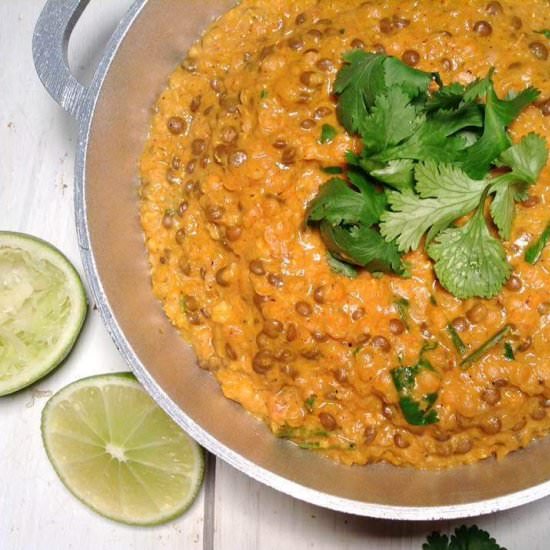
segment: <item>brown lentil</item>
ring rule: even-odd
[[[524,352],[531,348],[532,344],[532,337],[530,336],[526,336],[520,343],[517,348],[518,353],[519,352]]]
[[[457,454],[465,454],[469,452],[472,448],[472,442],[468,439],[460,439],[456,444],[454,448],[454,452]]]
[[[483,391],[481,395],[481,399],[490,405],[494,405],[500,401],[501,397],[501,392],[496,388],[488,388]]]
[[[182,178],[172,169],[168,169],[166,173],[166,179],[170,184],[175,185],[181,185],[182,181]]]
[[[282,288],[284,285],[284,280],[278,275],[272,273],[268,273],[267,279],[268,283],[277,288]]]
[[[265,269],[262,261],[258,259],[257,259],[250,261],[249,268],[250,270],[253,274],[261,276],[261,275],[265,275]]]
[[[517,16],[512,16],[510,20],[511,26],[516,30],[522,29],[523,23],[522,19]]]
[[[328,431],[332,431],[338,428],[338,425],[336,420],[332,414],[324,412],[320,412],[318,416],[322,426]]]
[[[184,243],[185,239],[185,230],[182,228],[181,228],[177,230],[175,234],[175,239],[177,243],[177,244],[181,245]]]
[[[319,120],[328,116],[332,113],[332,109],[329,107],[325,106],[321,106],[314,111],[313,118],[317,120]]]
[[[300,124],[300,126],[302,129],[309,130],[315,127],[316,126],[316,122],[312,119],[304,119]]]
[[[543,408],[539,406],[532,411],[530,415],[533,420],[539,421],[545,418],[546,416],[546,410]]]
[[[167,127],[170,132],[175,135],[182,134],[186,129],[187,125],[184,119],[177,116],[173,116],[168,119],[167,123]]]
[[[394,26],[392,22],[389,18],[385,17],[380,20],[379,25],[380,32],[384,34],[389,34],[393,32],[394,30]]]
[[[386,353],[390,351],[391,349],[391,345],[387,339],[383,336],[374,336],[371,342],[372,346],[382,352]]]
[[[536,206],[541,203],[540,202],[540,197],[537,195],[529,195],[525,200],[521,202],[522,207],[531,208]]]
[[[474,24],[473,28],[474,32],[478,34],[479,36],[486,37],[492,34],[492,26],[487,21],[481,20],[483,21],[478,21]]]
[[[543,43],[538,41],[534,41],[529,44],[529,49],[531,53],[536,59],[541,60],[548,60],[548,49]]]
[[[191,148],[192,152],[195,156],[199,156],[205,151],[206,147],[206,143],[204,139],[196,139],[192,141]]]
[[[290,342],[294,341],[297,337],[297,329],[295,324],[291,323],[287,325],[286,334],[286,339],[289,343]]]
[[[216,163],[221,165],[225,163],[228,151],[226,146],[222,144],[219,144],[214,147],[213,156],[214,156],[214,160]]]
[[[456,332],[461,333],[465,332],[468,328],[468,322],[465,317],[458,317],[454,319],[453,319],[451,323]]]
[[[208,221],[215,222],[219,221],[223,217],[225,210],[223,206],[219,205],[209,205],[206,209],[206,216]]]
[[[230,360],[234,361],[238,359],[238,355],[234,349],[228,341],[225,345],[225,351],[226,355]]]
[[[300,38],[296,37],[292,37],[290,38],[289,38],[287,43],[290,49],[298,51],[304,48],[304,41]]]
[[[239,167],[243,165],[247,160],[248,156],[246,152],[242,150],[238,150],[233,152],[229,155],[229,164],[234,167]]]
[[[480,425],[481,430],[485,433],[489,435],[493,435],[501,431],[502,423],[500,419],[496,416],[490,416],[482,421]]]
[[[240,238],[242,234],[242,230],[241,226],[231,226],[226,229],[226,236],[229,241],[236,241]]]
[[[521,290],[522,286],[522,282],[520,278],[516,275],[512,275],[508,280],[505,285],[505,287],[509,290],[513,291],[517,291]]]
[[[326,342],[328,339],[328,335],[325,333],[321,331],[314,331],[311,333],[314,340],[318,342]]]
[[[406,440],[402,434],[398,433],[396,433],[393,438],[394,443],[397,447],[402,449],[407,448],[410,446],[410,442]]]
[[[404,63],[410,66],[415,66],[419,63],[420,59],[420,54],[415,50],[410,49],[408,50],[407,50],[403,53],[401,58]]]
[[[272,338],[276,338],[283,332],[284,328],[283,324],[279,321],[275,319],[268,319],[264,321],[263,331],[268,337]]]
[[[356,49],[364,49],[365,47],[365,43],[361,40],[357,38],[355,39],[353,39],[350,45],[351,45],[351,48]]]
[[[313,312],[313,310],[311,306],[308,302],[302,301],[300,301],[295,304],[295,311],[300,315],[306,317],[310,317]]]
[[[352,320],[357,321],[361,319],[365,314],[365,312],[364,308],[360,307],[356,309],[355,309],[352,314],[351,316]]]
[[[193,97],[189,105],[189,107],[190,111],[194,113],[198,111],[201,105],[202,99],[202,95],[198,95]]]
[[[471,308],[466,312],[466,316],[470,322],[474,324],[478,324],[482,322],[486,319],[488,315],[488,311],[487,307],[483,304],[478,302]]]
[[[238,137],[238,133],[234,126],[224,126],[221,131],[221,132],[220,136],[223,142],[228,143],[232,143],[236,141]],[[224,147],[224,153],[222,154],[225,154],[225,149]]]
[[[252,363],[252,367],[255,372],[259,374],[264,374],[272,368],[274,359],[271,353],[267,350],[259,350],[254,357]]]
[[[390,332],[394,335],[400,335],[404,333],[406,328],[404,324],[401,320],[397,319],[391,319],[389,322],[389,328]]]
[[[326,71],[326,72],[334,70],[335,67],[333,62],[329,59],[327,58],[323,58],[316,62],[316,66],[319,70]]]
[[[313,293],[313,298],[316,303],[321,304],[325,303],[327,289],[327,285],[322,285],[317,287],[316,287]]]
[[[229,278],[230,273],[229,275],[228,266],[220,268],[216,273],[215,278],[215,279],[218,285],[225,287],[230,286],[231,282]]]
[[[322,84],[323,80],[322,76],[318,72],[312,71],[306,71],[300,74],[300,82],[306,86],[310,88],[314,88],[318,87]]]
[[[488,13],[493,16],[498,15],[500,15],[503,11],[502,5],[497,1],[492,1],[487,4],[486,9],[487,13]]]
[[[225,87],[221,79],[217,78],[213,78],[210,82],[210,85],[211,89],[217,93],[221,93],[225,91]]]
[[[297,153],[295,148],[291,147],[287,147],[289,148],[284,149],[282,153],[281,160],[283,164],[288,165],[292,164],[295,162]]]

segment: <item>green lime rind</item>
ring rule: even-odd
[[[204,479],[205,458],[203,449],[179,428],[154,402],[130,373],[116,373],[85,378],[68,385],[49,399],[42,413],[42,436],[47,456],[62,482],[73,495],[97,513],[109,519],[130,525],[147,526],[163,524],[180,516],[190,507],[198,495]]]
[[[0,302],[0,396],[11,394],[32,384],[59,366],[72,349],[81,331],[88,309],[85,291],[79,274],[67,258],[56,248],[46,241],[23,233],[0,231]]]

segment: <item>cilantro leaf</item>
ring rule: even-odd
[[[367,106],[371,106],[374,102],[376,96],[385,89],[384,71],[383,67],[385,56],[365,52],[361,50],[355,50],[344,55],[345,64],[338,74],[334,84],[334,92],[339,94],[337,113],[340,120],[348,132],[353,133],[358,131],[362,119],[368,115]]]
[[[348,132],[355,133],[360,129],[361,122],[375,103],[377,96],[399,86],[407,96],[411,99],[426,91],[431,81],[435,75],[412,68],[395,58],[378,54],[368,53],[361,50],[354,50],[344,55],[345,64],[337,76],[334,85],[334,92],[339,95],[337,111],[340,120]]]
[[[428,120],[419,126],[417,131],[407,140],[401,144],[387,149],[380,153],[373,155],[372,158],[381,162],[387,162],[397,159],[410,159],[420,161],[431,160],[448,163],[454,162],[467,145],[464,139],[460,136],[449,136],[448,130],[445,125],[433,120]]]
[[[543,30],[535,31],[536,33],[544,35],[546,38],[550,39],[550,29],[541,29]]]
[[[548,151],[545,139],[537,134],[533,133],[529,133],[518,143],[513,145],[501,154],[496,163],[497,166],[506,166],[512,169],[514,176],[519,180],[526,183],[533,184],[537,181],[541,172],[548,160]]]
[[[321,132],[321,135],[319,140],[321,144],[325,144],[330,143],[335,139],[337,133],[335,128],[329,124],[323,124]]]
[[[504,357],[508,360],[512,361],[515,360],[515,355],[513,347],[511,343],[507,341],[504,345]]]
[[[391,271],[404,276],[408,273],[407,267],[403,262],[395,243],[387,242],[375,229],[361,225],[346,227],[338,225],[334,226],[323,220],[320,226],[321,235],[330,252],[340,260],[365,267],[370,271],[385,272]]]
[[[388,192],[388,202],[393,210],[382,213],[380,227],[382,235],[387,239],[396,241],[401,251],[406,251],[418,248],[422,236],[428,231],[429,240],[460,217],[470,212],[478,205],[483,192],[487,185],[485,181],[473,180],[455,166],[430,162],[417,164],[415,172],[417,194],[410,192]]]
[[[527,250],[525,254],[525,261],[531,264],[534,264],[538,262],[542,254],[545,247],[550,241],[550,223],[549,223],[538,239]]]
[[[438,422],[439,418],[436,410],[432,408],[437,398],[438,393],[431,393],[424,397],[422,402],[414,399],[409,396],[404,396],[400,398],[399,402],[402,413],[409,424],[414,425],[423,426],[433,424]]]
[[[510,146],[510,139],[507,133],[507,128],[515,119],[523,109],[537,99],[539,92],[533,88],[527,88],[511,100],[502,100],[498,98],[493,87],[491,73],[486,78],[478,82],[476,87],[470,88],[470,95],[474,89],[476,93],[484,93],[486,97],[483,134],[477,142],[464,151],[464,160],[461,164],[462,168],[472,177],[477,179],[482,178],[486,175],[492,162],[506,149]]]
[[[411,136],[421,122],[417,115],[415,107],[411,105],[409,98],[398,85],[389,90],[387,94],[378,95],[369,115],[359,122],[359,132],[362,136],[366,151],[378,152],[384,150],[390,146],[396,145],[405,139]]]
[[[360,265],[372,270],[408,274],[400,253],[418,248],[423,238],[440,282],[457,297],[494,296],[509,275],[510,269],[501,242],[491,235],[484,217],[485,200],[490,196],[490,213],[502,239],[508,239],[511,233],[516,202],[526,196],[528,186],[535,183],[548,159],[546,140],[532,133],[513,146],[507,129],[521,111],[538,97],[539,92],[531,88],[499,98],[492,83],[494,70],[466,87],[456,83],[444,86],[438,74],[425,72],[409,67],[397,58],[356,50],[343,55],[344,65],[337,75],[333,90],[338,97],[337,114],[348,133],[359,135],[363,146],[359,152],[346,152],[346,179],[334,179],[321,186],[318,196],[308,206],[308,222],[319,222],[322,237],[335,263]],[[411,415],[427,413],[426,397],[408,405]],[[324,124],[320,141],[324,143],[334,139],[334,128]],[[488,172],[493,166],[506,166],[509,170],[501,176],[490,178]],[[455,221],[473,212],[472,218],[461,227],[451,227]],[[327,172],[337,173],[340,169],[328,167]],[[385,193],[379,193],[378,185],[385,187]]]
[[[512,171],[494,179],[490,191],[495,193],[491,208],[491,214],[502,238],[509,239],[515,214],[515,202],[519,193],[525,190],[525,186],[536,182],[548,159],[548,153],[545,140],[536,134],[530,133],[517,144],[513,145],[502,153],[495,163],[499,166],[508,166]],[[522,189],[519,184],[524,184]]]
[[[476,525],[468,527],[463,525],[455,530],[454,534],[451,537],[451,541],[450,550],[506,550],[506,549],[498,545],[495,540],[486,531],[479,529]]]
[[[459,228],[454,227],[445,230],[438,234],[435,240],[428,248],[428,253],[435,262],[435,272],[441,284],[455,296],[461,299],[467,299],[475,296],[489,298],[495,296],[510,275],[512,269],[506,259],[506,255],[501,242],[490,234],[483,212],[485,194],[476,212],[470,220],[463,226]]]
[[[443,535],[437,532],[433,532],[432,534],[427,537],[427,542],[422,545],[422,550],[449,550],[449,545],[448,547],[449,539],[447,535]]]
[[[425,550],[506,550],[506,548],[502,547],[485,531],[474,525],[469,527],[463,525],[455,530],[449,541],[449,536],[435,532],[427,537],[427,542],[423,544],[422,549]]]
[[[438,397],[438,393],[431,393],[424,396],[419,400],[415,399],[412,395],[416,385],[416,378],[423,369],[433,370],[432,366],[425,360],[421,359],[417,365],[411,366],[404,366],[392,369],[391,372],[392,380],[399,395],[399,402],[401,410],[407,422],[412,425],[427,425],[435,423],[439,421],[437,413],[433,407]]]
[[[344,170],[339,166],[329,166],[325,167],[322,167],[321,170],[326,173],[331,175],[342,174]]]
[[[370,174],[378,180],[398,190],[412,190],[414,183],[414,162],[409,159],[401,159],[391,161],[384,165],[378,168],[378,163],[368,164],[365,160],[361,164]]]
[[[396,86],[400,86],[410,98],[414,98],[423,93],[425,93],[432,80],[438,80],[440,76],[436,73],[427,73],[413,68],[394,57],[386,57],[384,66],[385,72],[385,83],[387,89],[391,89]]]
[[[492,217],[499,231],[500,236],[504,239],[509,239],[515,214],[515,196],[519,189],[512,183],[507,185],[493,185],[491,188],[495,193],[490,209]]]
[[[427,111],[431,111],[439,109],[457,109],[464,100],[465,86],[455,82],[441,88],[427,99],[426,106]]]
[[[350,224],[360,222],[368,226],[378,222],[386,206],[386,199],[384,194],[379,192],[363,177],[350,173],[349,175],[359,191],[353,190],[343,179],[333,178],[321,186],[318,194],[308,207],[307,221],[320,221],[324,219],[335,225],[345,222]]]
[[[351,265],[338,259],[334,255],[329,252],[327,255],[327,262],[332,271],[335,273],[343,275],[351,279],[355,279],[358,274],[356,269]]]

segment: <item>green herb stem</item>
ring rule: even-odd
[[[503,328],[491,337],[484,343],[478,348],[465,358],[460,364],[462,368],[469,367],[473,363],[477,361],[492,349],[496,345],[501,342],[511,329],[511,325],[505,325]]]
[[[550,222],[537,240],[537,241],[526,250],[525,257],[525,261],[531,264],[537,263],[540,259],[542,255],[543,251],[546,246],[550,241]]]
[[[447,330],[451,338],[453,344],[460,355],[463,356],[467,351],[467,347],[460,337],[454,326],[450,323],[447,327]]]

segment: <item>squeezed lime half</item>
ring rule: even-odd
[[[66,257],[49,243],[26,234],[0,231],[0,396],[12,393],[31,384],[58,366],[71,350],[81,330],[87,311],[86,295],[79,275]]]
[[[47,454],[61,480],[76,497],[100,514],[113,520],[136,525],[150,525],[163,523],[182,514],[196,498],[202,483],[204,471],[204,453],[197,443],[184,433],[151,398],[131,374],[121,373],[86,378],[68,385],[49,399],[42,413],[42,435]]]

